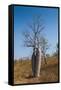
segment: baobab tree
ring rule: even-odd
[[[37,15],[39,16],[34,16],[31,23],[29,23],[27,27],[29,28],[23,32],[24,40],[24,45],[27,47],[32,47],[33,48],[32,61],[32,68],[33,76],[39,76],[40,75],[41,61],[41,57],[40,59],[41,55],[40,53],[41,51],[41,44],[42,46],[41,42],[42,44],[41,40],[42,38],[41,37],[41,33],[44,29],[45,27],[43,23],[43,21],[41,15]]]

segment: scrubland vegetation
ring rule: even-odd
[[[58,73],[58,68],[59,66],[58,61],[58,57],[56,56],[53,56],[49,57],[45,60],[47,60],[47,64],[45,64],[45,63],[42,59],[42,65],[40,71],[40,77],[34,77],[33,79],[32,74],[32,67],[31,60],[15,60],[14,65],[14,84],[19,84],[32,83],[39,83],[52,82],[58,82],[58,76],[59,78]]]

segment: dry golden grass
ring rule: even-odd
[[[57,82],[58,80],[58,58],[56,57],[51,57],[47,59],[47,65],[43,62],[45,61],[42,61],[42,65],[40,73],[40,77],[36,78],[32,78],[31,76],[32,74],[31,61],[29,60],[23,61],[25,60],[21,61],[20,60],[15,62],[14,65],[14,84],[19,84],[32,83],[38,83],[51,82]]]

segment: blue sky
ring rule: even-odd
[[[49,50],[46,52],[52,54],[55,50],[56,43],[58,42],[58,9],[56,8],[47,8],[41,7],[43,8],[31,7],[18,6],[14,6],[14,58],[17,59],[23,57],[27,57],[31,55],[32,55],[32,49],[30,48],[24,47],[23,44],[23,39],[22,32],[26,30],[27,28],[28,21],[29,22],[33,21],[32,20],[33,15],[42,15],[43,21],[44,19],[45,28],[42,33],[43,33],[46,38],[47,39],[50,46]]]

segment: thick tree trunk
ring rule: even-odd
[[[41,51],[37,48],[36,52],[36,56],[35,53],[33,53],[32,58],[32,72],[34,77],[39,77],[40,75],[41,62]]]
[[[40,75],[41,63],[41,53],[40,49],[37,49],[36,56],[36,77],[39,77]]]
[[[36,57],[34,52],[33,51],[32,58],[32,73],[33,77],[35,77],[36,67]]]

